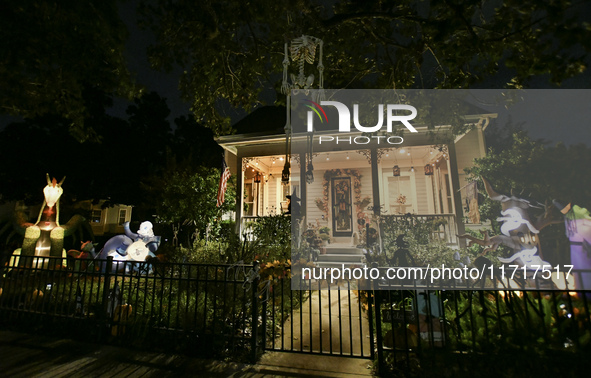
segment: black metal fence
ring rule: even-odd
[[[254,360],[263,348],[263,342],[258,293],[259,278],[252,265],[155,264],[106,260],[70,260],[67,265],[65,259],[52,258],[20,257],[18,264],[13,262],[4,268],[1,279],[0,320],[4,326],[32,331],[42,330],[63,337],[81,338],[90,341],[108,342],[146,349],[173,351],[202,356],[230,356]]]
[[[589,292],[493,291],[398,291],[376,290],[368,293],[375,309],[375,318],[377,357],[380,374],[387,375],[404,372],[403,376],[446,373],[456,376],[466,376],[475,374],[479,376],[548,376],[553,373],[559,376],[571,375],[575,370],[585,371],[587,361],[582,357],[591,353],[591,318],[589,312]]]
[[[527,291],[459,291],[393,290],[358,291],[344,280],[340,290],[327,291],[320,280],[308,280],[302,290],[291,291],[289,276],[265,277],[257,265],[150,264],[104,260],[67,260],[59,258],[20,257],[20,261],[8,264],[0,274],[0,321],[3,326],[85,340],[111,343],[144,349],[171,351],[201,356],[224,357],[254,361],[265,350],[374,358],[382,375],[401,374],[405,376],[446,371],[453,375],[467,375],[475,369],[492,369],[485,363],[496,364],[489,356],[505,356],[503,363],[517,376],[527,364],[529,371],[553,372],[560,376],[587,361],[582,357],[591,353],[590,293]]]
[[[274,280],[269,293],[269,306],[265,306],[267,330],[266,339],[266,349],[270,350],[352,357],[373,358],[374,354],[373,322],[369,321],[372,317],[372,308],[367,306],[365,293],[353,289],[350,282],[343,282],[339,290],[326,290],[326,282],[315,280],[300,281],[303,286],[298,290],[291,290],[291,282],[287,279]]]

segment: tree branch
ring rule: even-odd
[[[372,12],[361,12],[357,13],[338,14],[326,20],[321,21],[324,26],[328,28],[335,26],[339,24],[344,23],[355,20],[372,19],[397,20],[403,20],[410,21],[418,23],[423,23],[425,20],[408,13],[394,13]]]

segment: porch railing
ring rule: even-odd
[[[458,245],[458,239],[457,237],[458,231],[455,214],[451,213],[446,213],[444,214],[407,214],[383,215],[383,217],[387,217],[394,218],[401,221],[405,220],[406,221],[410,220],[411,224],[420,222],[431,221],[434,225],[434,229],[431,234],[431,240],[439,240],[451,245]],[[241,226],[240,231],[242,236],[248,240],[251,240],[252,236],[252,224],[259,217],[255,216],[246,216],[241,219]]]
[[[431,240],[439,240],[451,245],[458,245],[458,239],[457,237],[458,231],[455,214],[449,213],[444,214],[407,214],[383,215],[383,217],[393,218],[397,221],[410,221],[411,225],[420,222],[433,222],[434,228],[431,234]]]

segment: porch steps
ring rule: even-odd
[[[343,264],[346,267],[350,267],[354,265],[360,265],[362,261],[363,251],[349,244],[341,243],[335,243],[324,247],[326,253],[318,255],[317,266],[323,268],[342,268]]]
[[[341,247],[343,246],[335,246],[329,245],[325,247],[324,247],[326,251],[326,254],[353,254],[351,255],[360,254],[361,250],[355,247],[351,246]]]
[[[335,254],[337,253],[329,254],[328,253],[323,255],[319,255],[318,260],[320,262],[347,262],[351,263],[356,262],[360,262],[361,260],[361,256],[363,255],[353,254]]]

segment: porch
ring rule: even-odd
[[[411,218],[418,220],[431,220],[439,224],[432,237],[452,245],[458,245],[456,235],[463,233],[462,217],[456,215],[462,212],[461,196],[457,189],[460,185],[454,170],[453,152],[446,146],[408,146],[404,148],[370,148],[363,150],[326,151],[311,154],[293,152],[290,159],[291,173],[289,184],[282,182],[281,175],[285,163],[284,156],[245,154],[237,157],[239,181],[239,202],[237,210],[241,235],[249,235],[249,223],[260,217],[289,213],[289,195],[294,202],[292,214],[300,219],[302,232],[310,228],[323,231],[327,242],[356,246],[362,241],[366,223],[376,229],[379,217]],[[303,171],[303,167],[313,165],[313,171]]]
[[[458,246],[458,236],[459,232],[457,226],[455,214],[447,213],[445,214],[400,214],[384,215],[383,217],[393,218],[397,221],[406,221],[415,224],[419,222],[431,222],[435,225],[430,237],[431,240],[441,241],[451,246]],[[240,228],[242,231],[242,235],[247,239],[251,239],[252,227],[252,223],[261,217],[252,216],[245,216],[241,218]],[[354,238],[350,237],[337,237],[332,239],[336,245],[350,246],[354,246],[359,243],[354,243]]]

